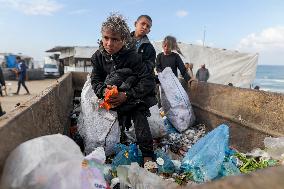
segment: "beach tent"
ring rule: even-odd
[[[181,56],[184,62],[193,63],[193,73],[195,74],[202,64],[205,64],[209,71],[210,75],[208,82],[227,85],[228,83],[232,83],[234,86],[238,87],[249,88],[253,82],[255,78],[258,59],[258,54],[241,53],[237,51],[235,51],[218,48],[207,47],[179,42],[178,44],[184,56]],[[162,52],[162,42],[152,42],[157,54]]]

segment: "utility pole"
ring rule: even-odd
[[[205,42],[206,30],[206,26],[204,26],[203,39],[203,48],[205,44]]]

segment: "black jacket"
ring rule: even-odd
[[[162,72],[166,67],[170,67],[177,78],[178,76],[177,68],[178,69],[179,69],[182,75],[186,81],[189,81],[190,79],[190,77],[187,72],[184,64],[182,60],[178,54],[174,52],[173,52],[169,55],[164,55],[164,53],[163,52],[158,54],[156,64],[156,68],[157,72]]]
[[[1,66],[0,69],[0,84],[3,86],[5,86],[5,81],[3,72]]]
[[[133,74],[137,76],[137,80],[130,89],[126,91],[127,97],[127,102],[133,102],[137,103],[141,102],[145,104],[147,107],[151,107],[157,103],[155,96],[155,81],[153,75],[149,73],[149,72],[144,62],[142,62],[141,56],[136,53],[134,47],[129,49],[123,48],[117,53],[113,55],[109,55],[103,48],[101,45],[99,49],[95,52],[91,59],[91,61],[93,68],[91,76],[91,83],[95,93],[99,98],[103,98],[104,89],[107,87],[105,81],[108,75],[112,72],[116,70],[124,68],[128,68],[132,70]]]
[[[156,58],[156,52],[153,46],[149,40],[147,36],[146,34],[144,37],[142,37],[140,41],[136,47],[137,54],[138,53],[142,55],[142,59],[145,63],[148,69],[151,73],[154,73],[155,62]],[[132,32],[131,35],[134,39],[134,32]]]

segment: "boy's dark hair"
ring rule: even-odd
[[[152,23],[152,20],[150,16],[148,15],[140,15],[137,19],[136,21],[139,21],[142,17],[143,19],[143,17],[147,19]]]
[[[20,56],[16,56],[16,60],[21,60],[21,57]]]
[[[103,32],[106,28],[111,30],[112,32],[120,34],[120,35],[122,39],[125,43],[126,47],[127,47],[133,43],[133,42],[132,38],[130,34],[130,30],[126,22],[125,18],[121,15],[116,13],[112,13],[107,19],[106,21],[102,23],[101,32]]]

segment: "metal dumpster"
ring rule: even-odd
[[[227,123],[230,127],[230,144],[241,151],[245,152],[257,147],[263,147],[263,139],[267,136],[274,136],[276,137],[284,135],[284,95],[273,93],[233,87],[208,83],[199,83],[195,82],[188,86],[188,93],[194,109],[198,122],[206,124],[209,131],[222,123]],[[72,101],[74,97],[80,95],[80,92],[86,79],[87,73],[71,72],[66,74],[62,77],[50,87],[33,99],[23,104],[15,110],[0,118],[0,173],[2,171],[5,160],[11,151],[20,144],[30,139],[44,135],[58,133],[65,133],[69,124],[69,114],[72,108]],[[280,188],[284,188],[284,166],[279,166],[265,169],[245,175],[229,177],[190,188],[217,188],[239,189],[242,188],[250,189],[255,188],[272,188],[276,189]]]

